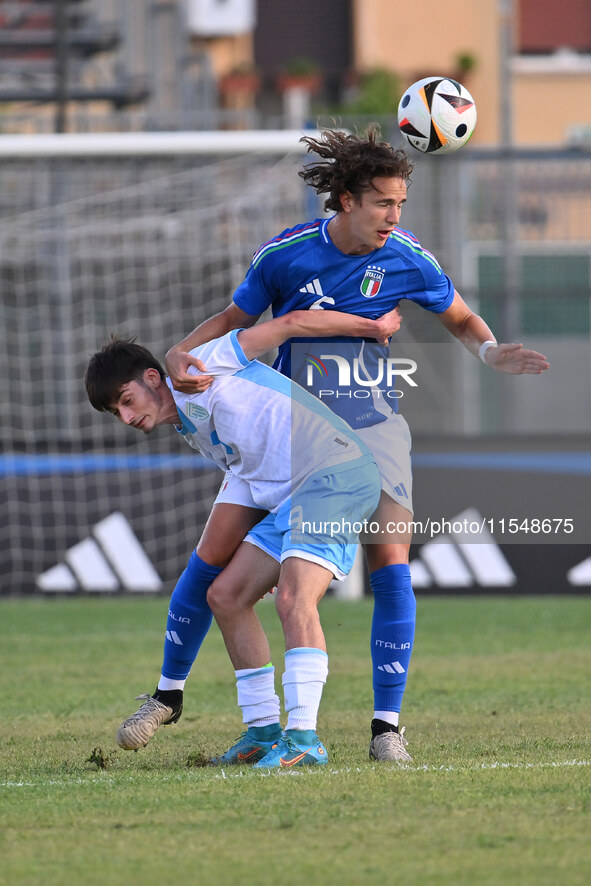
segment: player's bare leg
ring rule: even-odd
[[[275,587],[279,578],[280,567],[278,561],[256,546],[245,541],[239,548],[232,560],[210,586],[207,597],[208,602],[222,633],[231,662],[236,669],[253,668],[263,668],[270,660],[270,651],[268,641],[254,607],[258,600]]]
[[[326,651],[326,646],[317,606],[325,593],[333,577],[333,573],[321,565],[296,557],[289,557],[282,563],[277,590],[276,607],[283,627],[286,650],[298,647],[313,647]]]
[[[177,583],[170,600],[165,634],[163,667],[156,691],[151,697],[148,693],[136,698],[145,700],[138,710],[120,725],[117,735],[117,743],[124,749],[135,750],[146,745],[161,725],[169,725],[178,721],[182,712],[184,686],[194,661],[211,624],[212,616],[206,597],[208,588],[236,552],[244,537],[264,515],[264,511],[228,503],[218,503],[213,507],[199,543]]]
[[[223,568],[229,563],[250,530],[265,516],[266,512],[262,510],[235,504],[220,502],[213,506],[196,549],[197,553],[203,560],[211,565]]]
[[[244,541],[230,563],[211,585],[208,594],[208,600],[224,639],[229,656],[235,668],[238,702],[241,707],[246,730],[228,750],[210,760],[211,765],[256,764],[281,737],[279,697],[275,693],[274,671],[268,641],[254,608],[259,599],[276,585],[279,575],[279,565],[276,560],[254,545]]]
[[[333,573],[323,566],[294,556],[286,559],[282,564],[277,590],[276,606],[283,628],[285,640],[285,668],[283,679],[285,709],[288,717],[284,737],[256,764],[255,769],[288,768],[292,766],[325,764],[328,759],[326,749],[316,734],[318,711],[328,672],[328,660],[324,635],[319,618],[318,605],[333,578]]]

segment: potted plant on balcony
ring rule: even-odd
[[[278,90],[283,93],[290,90],[299,89],[305,90],[312,95],[318,91],[322,83],[322,78],[317,64],[312,60],[306,57],[299,57],[291,60],[279,75],[277,81]]]
[[[260,74],[252,64],[244,63],[235,67],[227,73],[221,76],[219,82],[219,90],[222,95],[252,95],[256,93],[260,87],[261,79]]]
[[[458,53],[454,59],[454,79],[455,79],[463,83],[475,71],[478,66],[478,60],[475,54],[467,50]]]

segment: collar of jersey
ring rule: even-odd
[[[184,436],[190,433],[191,434],[195,433],[196,429],[195,425],[191,422],[183,412],[177,407],[177,412],[179,416],[180,422],[180,426],[175,425],[175,429]]]
[[[176,431],[184,436],[189,433],[192,434],[196,432],[196,427],[180,409],[175,399],[175,405],[180,422],[180,425],[175,424],[174,426]],[[175,392],[169,377],[165,377],[165,381],[174,398]]]

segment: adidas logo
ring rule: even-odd
[[[404,668],[398,661],[394,661],[389,664],[379,665],[378,664],[377,669],[388,673],[397,673],[401,674],[406,672]]]
[[[449,587],[469,587],[475,584],[484,587],[510,587],[516,583],[516,576],[491,533],[485,528],[478,536],[482,541],[475,543],[470,541],[470,536],[463,533],[442,534],[421,547],[418,558],[410,563],[412,581],[414,588],[425,588],[434,585],[444,588]],[[452,524],[457,521],[482,521],[482,517],[475,508],[469,508],[449,520]]]
[[[166,639],[172,642],[176,645],[183,645],[183,644],[176,631],[166,630]]]
[[[323,295],[322,287],[318,278],[316,278],[311,282],[307,283],[304,287],[300,288],[299,292],[306,293],[315,294],[319,296]]]
[[[38,590],[45,592],[74,592],[78,590],[93,592],[110,592],[119,590],[145,592],[159,592],[162,588],[162,582],[124,515],[117,511],[93,526],[92,535],[67,550],[64,556],[65,563],[60,563],[38,576],[36,585]]]

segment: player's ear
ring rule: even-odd
[[[157,369],[153,368],[149,368],[144,371],[143,379],[145,384],[155,390],[159,387],[161,382],[161,378],[160,374]]]
[[[350,212],[354,200],[353,195],[348,191],[346,191],[341,194],[339,199],[340,201],[342,211],[346,212]]]

